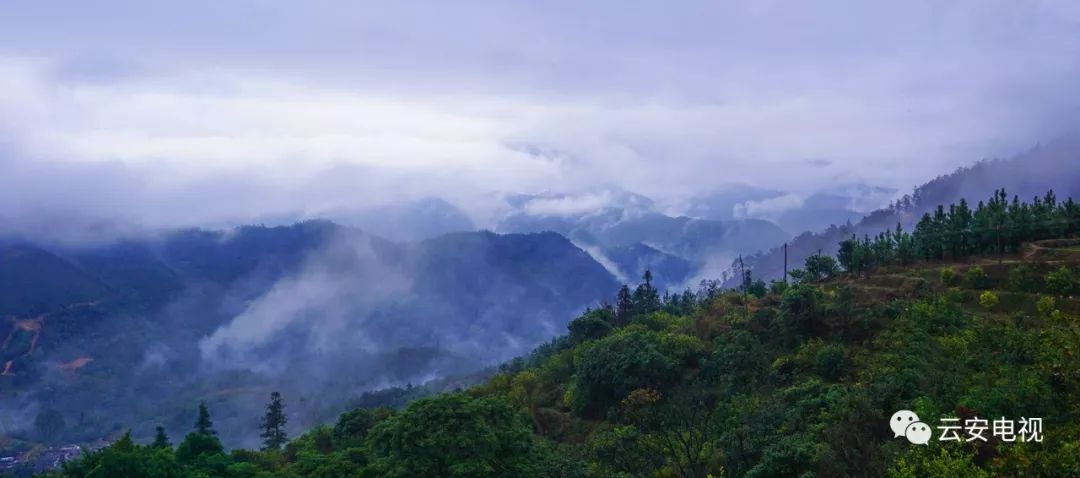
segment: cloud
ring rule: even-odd
[[[739,218],[774,218],[785,212],[797,209],[803,206],[805,202],[805,198],[798,195],[788,194],[782,196],[760,200],[751,200],[734,206],[734,217]]]
[[[589,193],[576,196],[542,197],[529,200],[522,208],[527,214],[542,216],[571,216],[590,213],[602,209],[610,204],[612,200],[611,194],[607,192]]]
[[[393,2],[186,2],[170,5],[108,0],[90,5],[26,2],[9,7],[0,21],[0,141],[14,157],[0,158],[0,185],[21,202],[20,212],[62,209],[154,226],[246,222],[265,217],[309,217],[331,210],[438,195],[464,207],[482,227],[495,212],[491,199],[496,192],[582,192],[608,184],[667,200],[737,181],[805,196],[831,184],[872,184],[904,189],[983,157],[1008,155],[1068,130],[1079,112],[1080,10],[1073,2],[903,2],[889,5],[837,0],[801,5],[773,2],[687,2],[671,5],[643,2]]]
[[[366,239],[344,235],[308,257],[299,274],[280,279],[269,291],[253,300],[245,310],[198,343],[205,363],[216,369],[244,368],[266,373],[277,373],[289,364],[280,361],[296,356],[279,349],[285,344],[293,344],[303,357],[312,353],[332,352],[347,346],[355,353],[373,354],[381,351],[381,345],[365,336],[365,322],[376,309],[402,297],[411,288],[411,281],[399,272],[383,264]],[[262,347],[273,344],[276,351],[271,353]],[[295,334],[295,340],[288,340],[288,334]]]

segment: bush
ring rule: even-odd
[[[989,277],[981,267],[976,266],[969,269],[968,270],[965,276],[965,284],[967,288],[974,289],[985,289],[989,287],[990,283]]]
[[[1043,315],[1048,316],[1054,312],[1056,304],[1053,297],[1043,296],[1038,299],[1036,306],[1037,310]]]
[[[805,268],[806,280],[811,281],[817,281],[829,279],[839,273],[839,267],[836,261],[832,256],[824,255],[816,255],[808,257],[805,261]]]
[[[799,333],[805,335],[813,334],[817,330],[824,298],[820,289],[814,285],[800,283],[789,287],[782,296],[780,310],[784,324],[794,328]]]
[[[570,322],[568,326],[570,334],[570,341],[575,344],[598,339],[607,335],[614,329],[614,314],[610,308],[601,308],[586,312],[586,313]]]
[[[575,411],[583,415],[598,416],[635,389],[651,388],[663,391],[680,380],[682,371],[695,365],[702,349],[701,343],[695,337],[667,332],[657,332],[639,329],[629,329],[589,344],[583,349],[572,382],[572,405]]]
[[[1061,267],[1047,274],[1045,281],[1047,290],[1056,294],[1066,296],[1074,294],[1080,289],[1080,285],[1078,285],[1078,281],[1071,269],[1065,266]]]
[[[943,285],[949,287],[954,287],[960,284],[960,278],[956,272],[951,268],[945,267],[947,268],[942,268],[939,274],[940,280]]]
[[[448,394],[416,400],[400,413],[373,426],[368,441],[374,460],[377,476],[529,476],[538,452],[537,443],[533,438],[531,428],[523,414],[503,399],[494,397],[475,399],[465,394]]]
[[[816,356],[815,370],[818,375],[827,380],[831,381],[835,381],[843,376],[846,362],[844,348],[839,345],[828,345],[820,349]]]
[[[1025,265],[1021,265],[1012,269],[1010,272],[1008,285],[1010,290],[1021,292],[1036,292],[1039,288],[1039,278],[1035,271]]]
[[[999,300],[998,295],[991,291],[985,291],[979,295],[979,303],[985,310],[990,311],[997,307]]]

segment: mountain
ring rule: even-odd
[[[110,432],[119,424],[187,423],[190,401],[205,397],[220,410],[219,423],[242,423],[252,411],[249,401],[273,388],[290,399],[297,426],[319,422],[364,391],[477,371],[522,354],[559,333],[576,313],[610,295],[618,284],[608,271],[564,237],[551,233],[501,235],[488,232],[453,233],[417,242],[397,243],[323,220],[278,227],[247,226],[225,231],[186,230],[95,246],[54,246],[9,241],[0,247],[0,351],[0,393],[5,409],[60,412],[65,424],[54,440],[92,440]],[[5,430],[21,427],[1,420]],[[25,423],[22,436],[35,436]]]
[[[66,466],[59,476],[73,478],[136,469],[167,470],[171,476],[474,476],[521,477],[654,476],[892,476],[1078,476],[1080,361],[1075,345],[1080,342],[1080,206],[1071,201],[1053,207],[1027,206],[1073,227],[1027,229],[1017,234],[1005,257],[985,254],[995,245],[984,237],[945,260],[922,260],[941,247],[938,241],[899,243],[860,252],[879,256],[872,265],[856,271],[828,270],[817,278],[742,291],[708,289],[656,303],[644,300],[623,307],[591,309],[569,323],[567,334],[500,368],[497,374],[467,389],[447,390],[439,384],[367,395],[330,425],[307,429],[282,450],[222,450],[211,433],[191,433],[175,448],[136,447],[129,436],[117,433],[113,444]],[[906,257],[903,243],[916,248]]]
[[[822,230],[803,232],[788,243],[788,264],[801,264],[805,258],[818,253],[836,254],[836,243],[854,234],[861,237],[865,234],[875,235],[900,223],[909,230],[924,213],[930,212],[940,204],[949,204],[964,198],[972,205],[989,197],[997,188],[1005,188],[1009,195],[1026,200],[1045,194],[1048,189],[1054,190],[1059,197],[1080,197],[1080,136],[1070,136],[1053,141],[1007,159],[984,160],[946,175],[940,176],[914,189],[912,193],[894,202],[888,207],[876,210],[849,224],[838,224]],[[779,279],[783,275],[784,251],[778,247],[750,257],[744,260],[758,279]]]
[[[431,197],[412,201],[406,201],[350,213],[341,213],[329,215],[337,222],[357,227],[371,234],[398,242],[417,241],[455,232],[474,231],[476,228],[469,216],[458,207],[441,198]]]
[[[692,272],[671,271],[685,278],[692,277],[719,257],[725,262],[741,254],[749,254],[783,242],[788,235],[773,223],[758,219],[713,220],[683,216],[673,217],[657,211],[654,203],[646,197],[629,193],[603,192],[583,195],[512,196],[507,202],[513,208],[495,228],[500,231],[511,232],[553,231],[566,236],[594,255],[602,263],[606,263],[604,251],[617,251],[623,264],[648,263],[656,250],[690,264]],[[618,276],[636,278],[644,271],[638,267],[612,270]],[[645,254],[639,258],[626,257],[634,253]],[[669,284],[679,284],[678,280],[668,280]]]
[[[866,214],[880,207],[895,197],[897,190],[861,184],[834,185],[809,194],[799,194],[753,187],[747,185],[731,184],[711,193],[692,196],[677,207],[687,216],[712,220],[753,219],[767,220],[776,224],[786,231],[791,232],[822,229],[831,225],[840,225],[850,222],[856,222]]]

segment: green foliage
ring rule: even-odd
[[[888,471],[890,478],[952,477],[964,477],[979,478],[992,476],[987,471],[980,468],[974,464],[972,455],[961,450],[944,446],[942,447],[913,447],[904,455],[898,458]]]
[[[982,290],[988,288],[990,285],[989,277],[983,269],[977,265],[968,269],[965,275],[965,287],[972,289]]]
[[[195,464],[214,456],[224,454],[224,449],[220,441],[216,436],[209,434],[195,431],[188,434],[178,446],[176,450],[176,457],[179,462],[185,464]]]
[[[379,420],[375,413],[368,409],[358,408],[342,414],[334,426],[332,431],[335,448],[342,449],[362,446],[370,430]]]
[[[822,347],[816,354],[815,369],[816,373],[823,378],[830,381],[835,381],[839,379],[844,375],[846,368],[846,363],[845,350],[843,346],[837,344],[833,344]]]
[[[803,270],[805,274],[802,279],[808,281],[819,281],[829,279],[836,275],[840,271],[837,262],[832,256],[818,254],[807,258]]]
[[[287,418],[284,412],[284,405],[280,393],[275,391],[271,393],[270,402],[267,404],[267,408],[261,423],[261,431],[260,436],[263,440],[263,450],[278,450],[287,443],[287,435],[285,429]]]
[[[1030,267],[1026,265],[1020,265],[1013,268],[1009,273],[1008,286],[1010,290],[1018,292],[1033,293],[1039,291],[1042,285],[1040,278],[1036,272]]]
[[[1080,282],[1071,269],[1065,266],[1061,266],[1047,274],[1045,281],[1047,290],[1058,295],[1067,296],[1080,293]]]
[[[211,419],[205,402],[200,402],[198,409],[198,417],[195,426],[195,430],[197,433],[209,435],[216,435],[216,431],[213,430],[213,423]]]
[[[160,449],[165,448],[171,449],[172,445],[168,439],[163,426],[159,425],[155,429],[155,437],[151,447]]]
[[[106,448],[84,455],[82,460],[65,464],[60,472],[64,476],[94,478],[111,478],[115,477],[136,478],[168,478],[188,476],[177,463],[170,450],[136,445],[131,438],[130,433],[125,433],[121,438]]]
[[[572,383],[574,394],[573,408],[580,414],[588,416],[599,416],[635,389],[644,388],[665,389],[679,381],[682,370],[695,364],[701,353],[701,344],[696,338],[686,335],[629,328],[621,332],[590,344],[582,351]]]
[[[592,476],[649,476],[659,470],[664,464],[664,456],[657,439],[641,431],[638,427],[629,425],[609,425],[600,427],[591,437],[588,446],[589,454],[593,464],[590,471]]]
[[[615,315],[612,309],[608,308],[598,308],[600,309],[590,310],[581,316],[570,322],[569,327],[569,335],[571,342],[576,344],[591,340],[596,340],[609,334],[614,329],[615,321]]]
[[[983,291],[979,296],[979,305],[984,309],[988,311],[992,311],[998,306],[999,302],[998,295],[991,291]]]
[[[476,399],[464,394],[452,394],[417,400],[400,413],[375,426],[368,441],[379,476],[396,477],[459,477],[474,476],[511,477],[526,476],[533,470],[532,465],[542,452],[534,440],[529,426],[520,412],[501,399],[495,397]]]
[[[781,324],[802,335],[811,335],[820,329],[821,325],[820,321],[823,310],[822,304],[824,300],[824,295],[818,287],[808,284],[800,283],[791,286],[784,293],[781,299],[780,309],[781,315]]]
[[[940,270],[939,277],[942,284],[948,287],[953,287],[958,286],[960,282],[960,278],[952,267],[945,267]]]

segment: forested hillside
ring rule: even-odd
[[[227,231],[183,230],[102,245],[58,246],[0,239],[0,458],[44,446],[96,443],[132,426],[137,439],[150,438],[155,423],[174,429],[194,418],[191,400],[207,399],[223,428],[221,438],[230,447],[258,443],[239,431],[264,394],[277,390],[292,404],[293,426],[304,428],[337,415],[366,391],[473,374],[524,353],[558,335],[572,318],[617,287],[618,282],[599,264],[565,238],[552,233],[499,235],[486,232],[454,233],[414,243],[395,243],[324,220],[279,227],[244,227]]]
[[[1040,146],[1010,158],[986,160],[938,177],[915,188],[912,193],[899,198],[888,207],[874,212],[853,223],[834,225],[821,231],[806,231],[788,242],[787,253],[790,264],[797,264],[818,252],[833,253],[836,243],[854,234],[861,239],[865,235],[873,236],[900,223],[910,230],[925,213],[935,214],[937,205],[957,203],[962,199],[971,201],[988,196],[1000,188],[1006,189],[1014,196],[1006,198],[1010,203],[1015,198],[1028,203],[1051,188],[1062,197],[1080,197],[1080,159],[1076,153],[1080,140],[1078,136],[1068,136]],[[784,251],[783,247],[774,247],[769,250],[745,257],[745,266],[754,270],[755,276],[769,280],[783,277]],[[738,283],[738,274],[731,274],[730,286]]]
[[[137,445],[127,436],[54,474],[67,477],[126,476],[393,476],[408,477],[487,476],[595,477],[846,476],[1070,476],[1080,472],[1080,272],[1079,212],[1072,200],[1060,202],[1048,195],[1036,203],[1003,204],[1000,192],[973,212],[970,225],[928,216],[913,233],[843,242],[839,263],[829,255],[813,256],[794,272],[792,282],[747,280],[738,289],[724,290],[709,282],[695,293],[661,296],[647,277],[637,288],[620,291],[613,305],[591,309],[569,324],[569,333],[504,366],[490,381],[468,389],[419,399],[402,408],[355,409],[286,443],[271,432],[282,423],[273,399],[262,421],[263,451],[222,450],[204,407],[193,429],[166,430],[180,442],[174,449],[164,434],[151,445]],[[1041,429],[1019,428],[1008,435],[996,426],[977,438],[946,441],[935,436],[927,445],[915,444],[890,431],[890,419],[896,410],[911,410],[937,430],[942,420],[1041,420]],[[1007,211],[1040,211],[1054,227],[1020,228]],[[977,218],[996,218],[1009,237],[983,236]],[[955,218],[960,204],[941,208]]]

